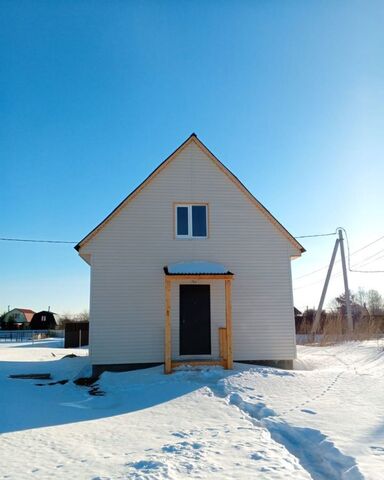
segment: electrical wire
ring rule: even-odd
[[[342,230],[345,234],[347,244],[348,260],[348,270],[353,273],[384,273],[384,270],[355,270],[351,268],[350,257],[355,254],[367,248],[381,240],[384,239],[384,235],[366,245],[351,253],[350,251],[348,235],[346,231],[343,227],[338,227],[335,232],[298,236],[294,238],[310,238],[330,236],[336,235],[338,230]],[[58,244],[75,244],[79,242],[74,241],[54,240],[32,239],[10,238],[0,237],[0,241],[17,242],[39,243]],[[367,261],[383,251],[383,249],[355,264],[355,266],[366,265],[373,262]],[[317,273],[327,268],[328,265],[325,266],[300,276],[294,279],[295,281]],[[383,257],[379,257],[371,261],[375,261]],[[315,282],[309,285],[312,285],[321,282]],[[339,259],[334,263],[340,263]],[[305,288],[304,286],[294,289]]]
[[[295,278],[294,280],[298,280],[305,277],[309,276],[313,274],[321,271],[329,267],[328,266],[328,265],[325,266],[320,268]]]
[[[347,248],[348,270],[352,273],[384,273],[384,270],[353,270],[351,269],[350,260],[350,255],[351,257],[350,251],[348,235],[346,231],[343,227],[339,227],[338,229],[342,230],[345,234],[347,244]],[[363,247],[353,253],[354,254],[364,249],[382,239],[384,236],[383,236],[378,239]]]
[[[352,273],[356,271],[350,269],[350,256],[354,255],[376,243],[383,239],[384,239],[384,235],[351,253],[349,253],[349,248],[348,237],[346,231],[341,226],[340,228],[345,232],[346,236],[348,251],[348,256],[349,260],[348,261],[349,269]],[[328,264],[315,270],[307,273],[295,278],[294,281],[301,279],[319,272],[328,268]],[[340,259],[335,261],[335,264],[339,263],[342,261]],[[372,271],[372,273],[381,273],[381,271]],[[364,273],[371,273],[371,271],[364,271]]]
[[[375,261],[383,257],[380,254],[384,253],[384,249],[381,249],[374,254],[364,258],[360,260],[356,263],[352,265],[352,269],[353,268],[357,266],[361,266],[361,264],[372,263],[372,261]],[[381,256],[377,257],[377,255],[379,255]],[[375,258],[376,256],[377,258]]]
[[[6,238],[2,237],[4,238],[0,238],[0,241],[21,242],[41,243],[62,244],[75,244],[79,242],[74,241],[51,240],[32,239],[10,238]],[[296,238],[303,238],[320,237],[325,236],[334,235],[337,233],[335,232],[333,233],[317,234],[311,235],[307,235],[295,237]]]
[[[322,234],[317,234],[309,235],[297,236],[295,237],[296,239],[303,238],[323,237],[326,236],[332,236],[337,234],[336,230],[335,232]]]
[[[380,256],[375,258],[369,261],[363,263],[359,263],[352,266],[355,268],[357,266],[362,267],[377,261],[383,258],[384,258],[384,255],[382,255]]]
[[[52,240],[48,240],[30,239],[10,238],[0,238],[0,241],[20,242],[24,242],[41,243],[61,244],[75,244],[79,242],[72,241]]]
[[[325,282],[324,281],[324,279],[320,279],[320,280],[313,282],[309,284],[306,284],[292,289],[294,290],[294,291],[309,287],[317,284]],[[338,272],[334,274],[333,273],[332,278],[337,278],[341,276],[342,274],[342,272]]]
[[[368,244],[362,247],[355,251],[350,254],[351,256],[365,249],[383,239],[384,239],[384,235],[382,236]],[[347,247],[348,245],[348,237],[347,233],[345,229],[341,227],[338,227],[345,232],[347,241]]]

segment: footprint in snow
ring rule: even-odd
[[[172,435],[179,438],[184,438],[189,437],[189,434],[184,432],[173,432]]]
[[[263,459],[264,457],[258,453],[256,452],[250,455],[250,457],[251,459],[256,461],[259,460]]]
[[[217,428],[209,427],[205,429],[206,431],[211,433],[213,435],[218,436],[216,435],[220,433],[220,432]]]
[[[126,464],[138,470],[155,470],[160,468],[164,466],[165,465],[161,462],[150,460],[141,460],[141,461],[129,463],[130,464]]]
[[[167,453],[179,453],[187,449],[200,450],[203,446],[203,445],[197,442],[192,443],[184,441],[185,442],[180,442],[176,444],[168,444],[163,446],[162,448],[162,452]]]
[[[380,456],[384,455],[384,447],[376,446],[371,446],[370,448],[372,451],[374,455],[376,455]]]
[[[318,413],[309,409],[301,409],[301,412],[310,414],[315,415]]]

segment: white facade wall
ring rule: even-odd
[[[164,265],[181,261],[202,260],[221,263],[234,273],[232,302],[233,308],[233,347],[235,360],[279,360],[294,359],[296,352],[290,262],[290,257],[299,254],[297,250],[195,143],[191,142],[131,201],[114,217],[81,250],[81,254],[91,254],[90,347],[92,364],[112,364],[162,362],[164,358]],[[209,239],[174,239],[174,202],[208,202],[209,206]],[[225,306],[223,281],[208,281],[211,287],[212,357],[218,357],[218,326],[225,326]],[[173,358],[178,358],[178,284],[172,286],[172,336]]]

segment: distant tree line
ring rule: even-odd
[[[380,330],[384,329],[384,298],[377,290],[373,289],[366,290],[360,287],[356,292],[350,292],[350,297],[351,309],[354,326],[363,322],[376,322]],[[327,311],[321,311],[319,330],[321,332],[326,322],[336,318],[346,320],[346,299],[344,293],[331,300]],[[307,333],[311,331],[316,314],[316,309],[312,308],[308,308],[303,311],[302,315],[296,316],[296,333]]]
[[[89,312],[86,310],[83,311],[78,313],[71,314],[73,313],[66,312],[60,315],[60,324],[62,325],[66,325],[64,324],[69,323],[80,322],[89,321]]]

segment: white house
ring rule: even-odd
[[[193,133],[179,148],[175,151],[106,218],[75,247],[81,256],[91,267],[90,318],[90,355],[95,375],[104,370],[122,370],[164,363],[167,373],[182,362],[220,364],[231,369],[233,361],[269,363],[289,367],[296,355],[295,330],[290,261],[304,252],[303,247],[208,149]]]

